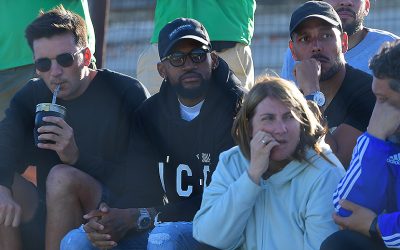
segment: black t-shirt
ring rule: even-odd
[[[357,129],[362,132],[366,131],[375,102],[375,97],[372,91],[372,76],[364,72],[354,68],[346,64],[346,73],[343,82],[338,91],[325,111],[324,114],[328,122],[328,126],[332,133],[332,131],[341,124],[345,123]]]
[[[146,92],[143,86],[135,79],[118,73],[106,70],[98,70],[97,74],[83,94],[72,100],[57,100],[57,104],[67,107],[65,122],[73,129],[75,140],[79,150],[79,159],[74,166],[103,182],[116,172],[114,168],[127,150],[129,135],[134,112],[139,105],[146,99]],[[55,151],[36,148],[34,144],[33,134],[36,103],[51,102],[52,98],[52,93],[41,79],[33,79],[26,84],[13,98],[6,112],[6,117],[0,124],[0,185],[10,187],[15,172],[21,170],[21,166],[26,166],[30,164],[37,166],[37,182],[40,193],[44,195],[46,177],[52,166],[62,163]]]
[[[142,201],[141,205],[151,203],[150,198],[160,199],[156,203],[162,204],[162,197],[164,193],[169,205],[157,207],[160,221],[191,221],[200,207],[203,190],[206,184],[210,183],[212,174],[216,167],[220,153],[232,147],[234,142],[230,132],[234,118],[241,102],[243,93],[240,86],[240,82],[229,69],[227,64],[221,58],[218,68],[213,71],[213,81],[209,88],[204,102],[198,116],[191,121],[186,121],[181,118],[179,103],[175,92],[166,80],[162,85],[159,93],[154,95],[144,102],[142,106],[137,110],[135,117],[133,148],[130,152],[126,177],[129,181],[126,191],[127,197],[120,196],[120,207],[134,207],[138,205],[136,201]]]

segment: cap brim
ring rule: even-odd
[[[200,37],[192,35],[188,35],[181,37],[175,40],[169,44],[169,45],[166,49],[164,55],[162,55],[162,57],[166,57],[173,46],[179,41],[183,39],[190,39],[198,41],[205,45],[210,46],[210,42]]]
[[[309,15],[303,18],[293,26],[294,27],[290,30],[290,34],[292,34],[297,27],[303,22],[307,19],[311,18],[312,17],[320,18],[336,27],[337,27],[341,24],[340,23],[328,17],[322,15],[314,14],[313,15]]]

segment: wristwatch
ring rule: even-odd
[[[139,208],[139,216],[137,220],[137,229],[138,231],[145,230],[149,228],[150,228],[151,222],[151,218],[149,213],[147,209],[145,208]]]
[[[369,233],[372,239],[378,240],[382,239],[381,238],[378,232],[377,227],[377,220],[378,216],[376,216],[371,223],[369,231]]]
[[[320,107],[324,106],[326,101],[323,93],[319,91],[315,91],[310,94],[305,96],[305,99],[313,101]]]

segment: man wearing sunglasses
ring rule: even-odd
[[[142,85],[134,79],[109,70],[93,70],[88,67],[91,61],[91,52],[87,44],[87,31],[83,18],[59,6],[49,12],[43,13],[28,26],[25,33],[28,43],[32,50],[38,79],[32,79],[14,96],[6,113],[6,117],[0,124],[0,249],[59,249],[59,242],[65,233],[82,223],[82,214],[96,208],[101,197],[103,184],[111,189],[118,184],[107,183],[107,178],[118,171],[119,162],[127,148],[133,112],[147,97],[148,93]],[[34,129],[35,109],[37,104],[52,102],[52,93],[58,88],[57,104],[66,107],[67,113],[65,119],[51,116],[42,119],[49,124],[37,128],[40,140],[49,141],[35,145],[33,135]],[[37,189],[19,175],[29,164],[37,166]],[[46,218],[46,248],[44,244],[44,224]]]
[[[24,31],[27,25],[35,19],[39,13],[39,10],[50,10],[61,3],[67,9],[77,13],[84,18],[88,32],[88,45],[93,54],[95,51],[95,34],[90,14],[95,14],[89,12],[88,0],[43,0],[39,1],[23,0],[17,1],[0,1],[0,22],[7,25],[2,25],[0,36],[1,45],[0,48],[0,79],[1,86],[0,93],[0,120],[4,119],[6,109],[11,99],[16,92],[23,87],[25,83],[36,76],[31,51],[24,37]]]
[[[83,227],[87,235],[81,230],[74,230],[64,238],[63,242],[87,242],[83,247],[77,243],[74,248],[63,248],[63,243],[61,249],[93,249],[90,243],[102,249],[112,248],[123,249],[131,242],[137,241],[143,232],[151,234],[144,238],[140,247],[137,242],[135,249],[152,249],[197,249],[205,247],[193,239],[192,232],[192,221],[195,214],[200,207],[203,190],[210,181],[220,153],[234,145],[230,132],[234,118],[240,106],[244,92],[239,81],[228,67],[227,63],[211,51],[210,39],[204,26],[194,19],[178,18],[164,26],[159,35],[158,46],[160,61],[157,66],[160,76],[164,79],[159,92],[146,100],[136,113],[133,140],[134,144],[130,154],[126,176],[131,182],[125,186],[126,194],[120,197],[127,209],[110,208],[104,203],[98,211],[93,211],[87,215],[88,223]],[[118,225],[119,228],[129,228],[139,232],[135,235],[125,235],[118,230],[117,225],[128,211],[136,216]],[[138,204],[147,197],[159,197],[158,206],[145,209],[138,209]],[[95,216],[102,213],[104,217],[100,220]],[[153,228],[153,221],[162,222]],[[138,196],[142,196],[142,200],[138,200]],[[143,223],[145,217],[148,223]],[[113,220],[107,219],[113,216]]]
[[[216,54],[227,62],[230,68],[240,80],[245,88],[248,89],[253,85],[254,79],[254,69],[251,49],[250,46],[254,31],[254,15],[256,8],[256,0],[233,0],[227,1],[205,0],[157,0],[155,4],[154,15],[154,22],[153,31],[150,42],[139,56],[136,69],[137,77],[148,89],[152,93],[158,93],[162,80],[157,71],[156,65],[158,61],[158,38],[160,30],[169,22],[179,17],[189,17],[198,20],[206,27],[209,34],[213,50]]]

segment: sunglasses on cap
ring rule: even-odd
[[[35,61],[35,66],[37,70],[41,72],[45,72],[49,71],[51,67],[52,59],[55,59],[58,64],[63,67],[69,67],[74,63],[75,57],[78,54],[86,49],[87,48],[82,48],[84,49],[80,49],[74,53],[65,53],[57,55],[55,58],[40,58],[36,60]]]
[[[193,63],[199,64],[200,63],[204,62],[207,56],[207,55],[210,51],[209,49],[201,48],[197,48],[187,53],[179,52],[175,52],[161,59],[161,61],[169,60],[170,64],[175,67],[179,67],[184,65],[186,61],[186,58],[189,57]]]

